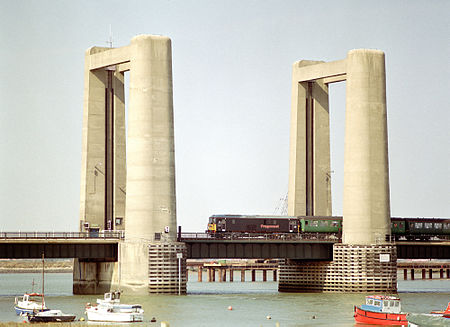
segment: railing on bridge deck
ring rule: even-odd
[[[216,240],[220,241],[222,240],[245,241],[275,241],[279,242],[306,241],[315,241],[335,243],[341,242],[341,239],[334,234],[320,233],[286,233],[282,234],[278,233],[235,233],[237,232],[229,233],[209,233],[183,232],[178,235],[178,240],[182,242],[185,241],[211,241]]]
[[[124,239],[124,231],[102,231],[97,233],[87,232],[0,232],[0,239],[8,240],[9,239],[13,240],[16,239],[55,239]]]

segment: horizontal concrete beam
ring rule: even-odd
[[[92,54],[87,57],[89,68],[91,70],[93,70],[121,64],[126,63],[130,61],[130,53],[129,46],[126,46],[118,48],[114,48]]]
[[[335,78],[338,77],[335,82],[345,80],[346,70],[346,59],[336,61],[316,64],[299,67],[295,65],[301,62],[294,63],[293,79],[299,82],[303,82],[312,81],[324,78]],[[334,82],[330,79],[328,83]]]

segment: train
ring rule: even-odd
[[[246,234],[250,235],[255,234],[260,234],[315,233],[322,233],[336,236],[340,238],[342,231],[343,221],[342,216],[286,216],[264,215],[211,215],[209,219],[206,233],[210,234],[219,235],[227,233]],[[432,239],[450,240],[450,219],[446,218],[407,218],[391,217],[391,240],[398,240],[425,241]]]

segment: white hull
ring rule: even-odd
[[[136,312],[131,313],[121,312],[108,312],[101,310],[96,310],[92,308],[86,311],[87,316],[89,321],[106,322],[143,322],[143,313],[134,313]]]

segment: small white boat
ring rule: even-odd
[[[87,304],[86,311],[88,321],[107,322],[142,322],[143,320],[144,311],[141,305],[137,304],[120,304],[120,292],[110,292],[104,294],[104,299],[97,299],[97,304],[93,305]]]
[[[68,314],[64,313],[60,310],[48,310],[46,311],[40,312],[33,314],[28,315],[28,318],[29,322],[71,322],[75,320],[76,316],[72,314]]]
[[[15,299],[15,304],[14,308],[17,315],[23,315],[30,314],[43,311],[47,311],[48,309],[45,304],[44,295],[39,293],[25,293],[21,299],[17,297]]]

